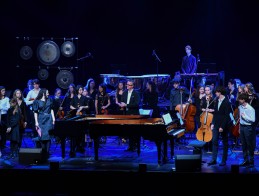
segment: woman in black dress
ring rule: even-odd
[[[6,131],[9,136],[10,140],[10,145],[11,151],[10,158],[14,158],[18,156],[18,150],[20,139],[19,123],[21,118],[21,111],[18,104],[17,99],[14,98],[10,100],[10,107],[7,112],[7,131]]]
[[[38,133],[38,138],[41,144],[42,150],[44,157],[44,159],[47,159],[49,155],[50,144],[51,138],[49,131],[54,129],[53,128],[55,123],[55,116],[53,108],[53,100],[47,96],[49,96],[49,91],[46,89],[41,89],[38,95],[33,103],[33,107],[35,122],[35,126]]]

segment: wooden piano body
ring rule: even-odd
[[[94,146],[95,160],[98,160],[99,137],[104,136],[129,136],[127,137],[133,136],[138,138],[138,142],[137,149],[138,155],[140,155],[140,142],[142,136],[146,140],[154,141],[157,147],[158,164],[165,163],[168,161],[167,154],[167,141],[170,140],[171,148],[171,158],[174,154],[174,138],[178,135],[183,135],[185,129],[179,129],[178,124],[170,125],[171,128],[163,123],[162,118],[148,118],[146,119],[129,119],[101,120],[93,121],[89,123],[89,132],[90,136],[94,141]],[[174,132],[177,133],[175,136]],[[175,131],[172,130],[175,128]]]
[[[78,115],[80,116],[74,116],[70,118],[55,121],[55,127],[54,125],[53,135],[58,136],[60,139],[61,146],[62,158],[66,157],[65,156],[65,142],[66,138],[70,138],[70,152],[75,155],[75,147],[74,138],[82,136],[83,137],[86,133],[88,129],[89,125],[89,121],[90,122],[98,120],[102,120],[107,119],[105,120],[124,119],[140,119],[147,118],[147,116],[145,115],[106,115],[86,116],[82,116]]]

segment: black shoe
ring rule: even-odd
[[[130,147],[129,147],[124,151],[133,152],[134,152],[134,148]]]
[[[225,166],[226,164],[226,162],[222,162],[218,165],[221,166]]]
[[[247,161],[245,161],[238,166],[240,166],[244,167],[249,165],[249,162]]]
[[[216,160],[214,160],[210,161],[207,165],[209,166],[218,164],[217,163]]]
[[[76,155],[76,153],[74,152],[70,152],[69,154],[70,158],[74,158]]]
[[[247,165],[246,168],[254,168],[254,164],[252,163],[251,163]]]

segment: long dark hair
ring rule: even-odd
[[[41,98],[45,95],[46,100],[47,99],[47,95],[46,94],[48,90],[46,88],[42,88],[39,92],[37,98],[36,96],[36,100],[38,100],[43,99]]]

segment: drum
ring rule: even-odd
[[[147,74],[149,75],[145,75],[141,76],[143,77],[143,86],[146,87],[146,83],[149,81],[153,81],[156,84],[159,95],[162,95],[166,90],[170,82],[170,75],[168,74]]]
[[[133,81],[134,83],[134,89],[137,90],[141,90],[139,91],[143,90],[143,77],[141,76],[126,76],[126,79],[129,79]]]
[[[100,74],[101,79],[102,83],[106,84],[107,86],[111,86],[115,88],[116,88],[117,85],[119,81],[124,80],[125,77],[121,75],[117,74]]]

